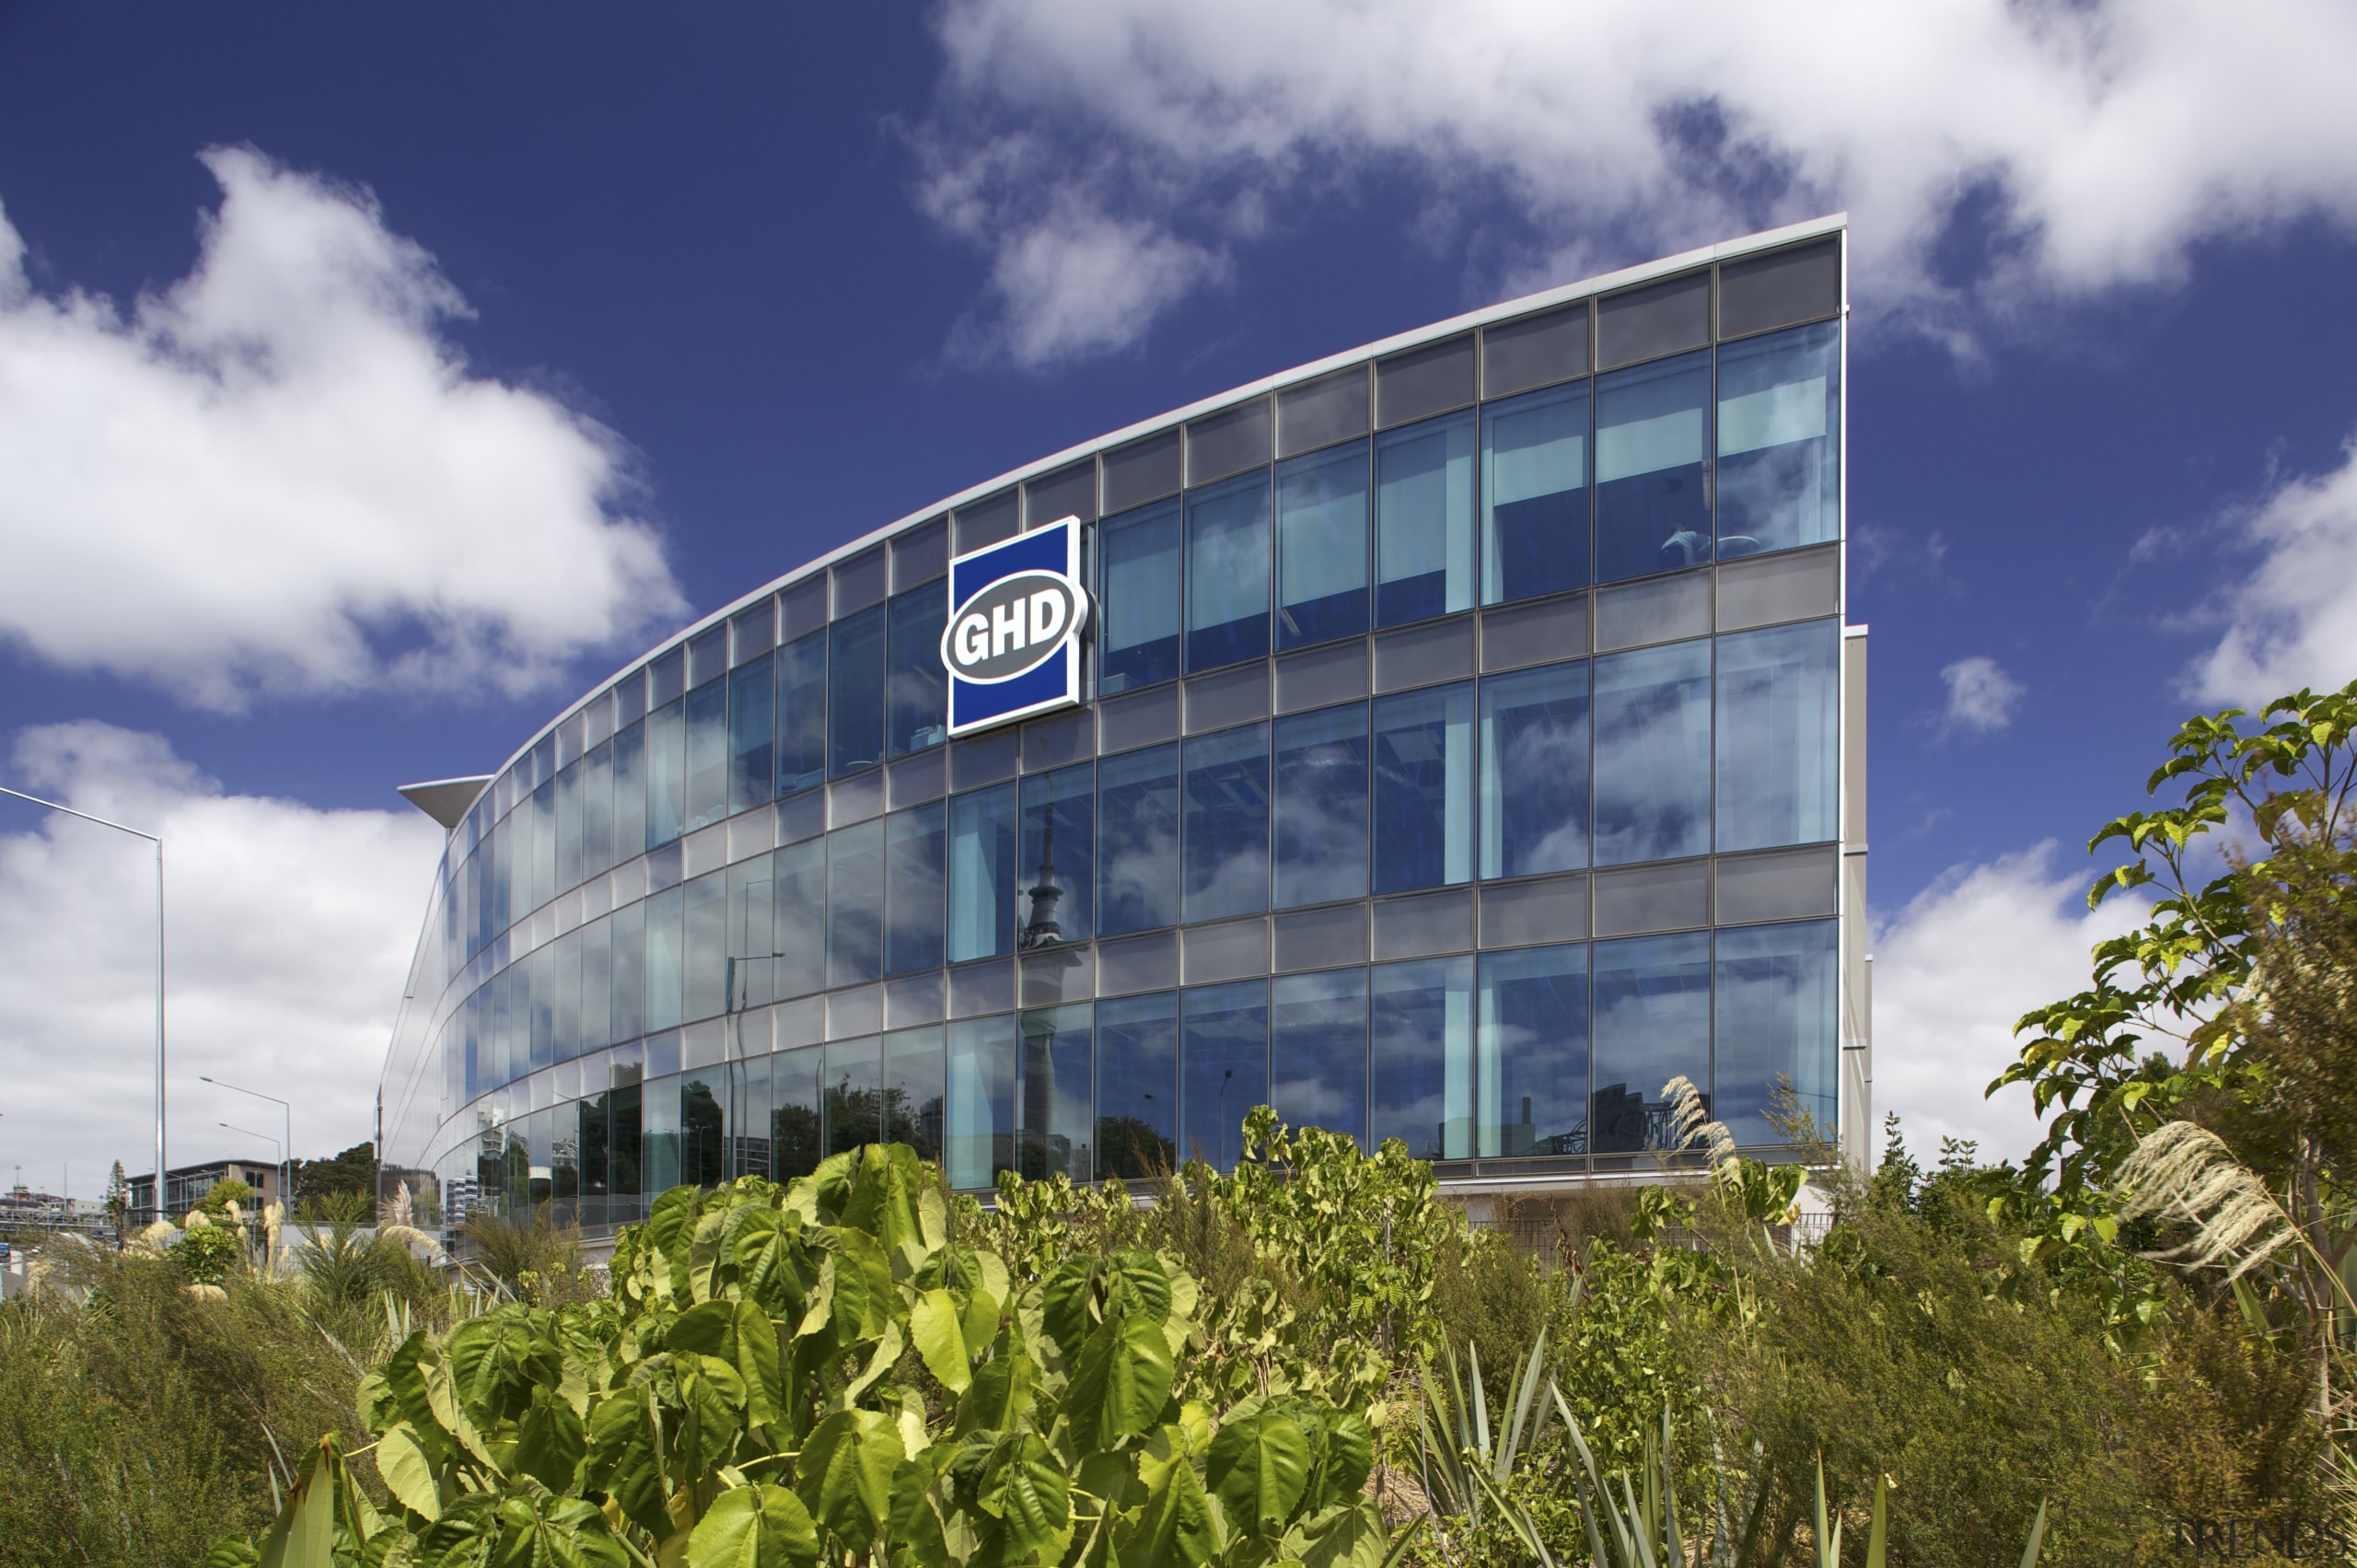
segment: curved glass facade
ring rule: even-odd
[[[670,1184],[806,1171],[828,1153],[884,1137],[910,1141],[973,1189],[999,1171],[1131,1176],[1193,1155],[1230,1164],[1248,1108],[1411,1147],[1453,1181],[1582,1179],[1642,1165],[1665,1138],[1664,1081],[1689,1075],[1746,1145],[1777,1142],[1765,1116],[1780,1083],[1829,1127],[1840,1121],[1864,844],[1852,844],[1863,744],[1842,600],[1842,235],[1826,225],[1484,312],[1181,412],[876,534],[702,621],[563,714],[509,762],[452,831],[380,1091],[386,1170],[446,1216],[552,1200],[590,1227],[630,1221]],[[948,741],[941,647],[950,557],[1069,516],[1081,519],[1091,617],[1079,708]]]

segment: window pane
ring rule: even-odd
[[[1482,956],[1480,967],[1479,1079],[1480,1089],[1479,1151],[1483,1157],[1586,1154],[1588,1085],[1588,954],[1582,945]]]
[[[619,865],[634,857],[653,845],[647,835],[647,776],[644,725],[643,720],[618,732],[613,741],[614,863]]]
[[[1367,709],[1355,703],[1292,715],[1276,722],[1274,736],[1274,904],[1281,908],[1365,896],[1368,889],[1368,760]]]
[[[645,902],[627,905],[611,916],[611,978],[612,1039],[618,1042],[633,1040],[645,1031]]]
[[[1610,656],[1595,660],[1595,860],[1608,865],[1703,854],[1709,847],[1711,717],[1710,643],[1699,641]]]
[[[1100,652],[1099,691],[1109,694],[1175,678],[1179,673],[1180,634],[1179,555],[1180,507],[1174,498],[1106,520],[1100,530],[1104,563],[1098,638]]]
[[[1279,565],[1278,647],[1290,649],[1367,630],[1368,452],[1362,441],[1281,464],[1276,470]]]
[[[773,1179],[782,1181],[811,1173],[823,1156],[822,1120],[823,1049],[814,1047],[780,1053],[772,1058],[771,1130]]]
[[[1016,784],[1011,783],[955,797],[949,804],[949,876],[948,959],[954,963],[1011,952],[1015,947],[1018,836]]]
[[[837,986],[876,980],[880,974],[884,877],[883,823],[873,821],[830,834],[825,841],[828,859],[828,985]]]
[[[1463,882],[1472,876],[1474,757],[1472,682],[1462,683],[1377,699],[1373,709],[1374,890],[1389,892]]]
[[[577,930],[557,939],[553,946],[552,1041],[552,1055],[554,1062],[571,1061],[581,1051],[580,994],[581,991],[581,935]]]
[[[1096,1008],[1097,1052],[1097,1146],[1101,1174],[1138,1181],[1177,1169],[1178,1044],[1175,993],[1164,993],[1102,1002]]]
[[[679,1181],[702,1187],[714,1187],[726,1179],[726,1106],[729,1096],[726,1067],[714,1067],[685,1074],[679,1080]]]
[[[775,711],[772,656],[765,653],[733,670],[729,683],[730,811],[743,811],[768,801],[773,792]]]
[[[830,626],[830,774],[835,776],[881,761],[884,749],[885,606],[877,605]]]
[[[642,1179],[646,1195],[652,1198],[679,1184],[679,1081],[675,1075],[648,1080],[643,1086],[641,1112]]]
[[[583,877],[595,877],[614,865],[614,744],[610,740],[591,748],[584,761],[582,808]]]
[[[643,1191],[643,1124],[642,1085],[617,1086],[610,1093],[609,1113],[610,1184],[612,1197],[635,1199]]]
[[[1185,744],[1186,772],[1182,919],[1189,923],[1262,911],[1267,907],[1269,867],[1269,733],[1266,725],[1252,725],[1189,739]]]
[[[726,870],[729,974],[726,1010],[735,1013],[772,1001],[775,899],[772,882],[772,861],[767,856],[734,864]]]
[[[1096,769],[1089,762],[1023,779],[1021,842],[1018,866],[1023,875],[1023,925],[1018,946],[1033,947],[1066,941],[1086,941],[1093,930]]]
[[[1232,1170],[1241,1155],[1243,1120],[1251,1109],[1269,1101],[1268,990],[1264,981],[1248,981],[1181,993],[1181,1056],[1183,1088],[1180,1146],[1187,1157],[1203,1159],[1221,1171]]]
[[[1780,1144],[1786,1141],[1766,1120],[1780,1084],[1788,1085],[1803,1109],[1829,1132],[1837,1125],[1837,1045],[1838,923],[1824,921],[1724,930],[1717,933],[1715,1077],[1712,1112],[1746,1146]]]
[[[941,663],[940,645],[947,608],[945,587],[937,581],[897,597],[890,602],[888,713],[889,754],[896,757],[940,744],[946,739],[946,673]]]
[[[1271,1102],[1280,1118],[1293,1126],[1316,1126],[1352,1137],[1364,1146],[1366,1131],[1367,971],[1355,968],[1322,973],[1281,977],[1271,981]]]
[[[1722,558],[1832,540],[1839,536],[1840,325],[1827,323],[1725,346],[1720,350],[1718,378],[1718,488]]]
[[[1829,841],[1836,836],[1840,645],[1838,622],[1826,621],[1727,636],[1718,642],[1717,847],[1727,851]]]
[[[530,883],[527,910],[539,908],[555,896],[556,790],[553,779],[540,785],[524,807],[531,832]]]
[[[685,933],[683,975],[683,1021],[691,1021],[714,1016],[725,1010],[728,952],[725,873],[714,872],[685,884]]]
[[[886,909],[887,922],[885,973],[894,975],[939,967],[943,961],[946,814],[944,803],[936,802],[886,818]]]
[[[1473,598],[1474,414],[1469,411],[1386,433],[1376,440],[1376,624],[1387,626],[1471,608]]]
[[[1268,470],[1260,470],[1225,482],[1189,493],[1185,502],[1188,559],[1187,604],[1187,668],[1192,672],[1264,656],[1269,652],[1270,514]],[[1170,587],[1165,580],[1156,589],[1167,598]]]
[[[954,1022],[947,1027],[946,1115],[944,1141],[946,1179],[953,1189],[969,1190],[991,1187],[998,1170],[1014,1168],[1014,1098],[1016,1076],[1016,1040],[1012,1016]]]
[[[777,850],[773,857],[774,994],[782,999],[821,990],[825,983],[826,931],[825,926],[826,889],[825,839],[816,838]]]
[[[1494,604],[1580,587],[1588,581],[1589,498],[1586,477],[1589,395],[1585,383],[1485,407],[1482,431],[1483,604]]]
[[[1593,954],[1595,996],[1593,1092],[1589,1116],[1591,1152],[1610,1154],[1664,1147],[1669,1143],[1669,1117],[1663,1088],[1673,1078],[1683,1074],[1707,1094],[1711,1030],[1710,935],[1700,932],[1594,944]]]
[[[1082,1004],[1025,1013],[1021,1016],[1017,1119],[1019,1167],[1025,1176],[1036,1179],[1062,1174],[1082,1184],[1094,1180],[1093,1047],[1092,1007]]]
[[[908,1144],[927,1161],[939,1162],[943,1151],[945,1096],[944,1034],[939,1025],[891,1033],[884,1037],[884,1140]]]
[[[646,913],[644,1026],[649,1032],[676,1027],[680,1021],[684,934],[684,892],[675,886],[644,900]]]
[[[581,1042],[584,1052],[611,1044],[612,922],[599,919],[584,928],[581,947]]]
[[[731,1093],[727,1107],[729,1135],[727,1177],[732,1179],[742,1175],[772,1176],[771,1094],[771,1059],[765,1054],[735,1063],[731,1070]]]
[[[1376,966],[1371,972],[1371,1138],[1376,1144],[1399,1137],[1416,1158],[1465,1158],[1472,1153],[1474,998],[1474,962],[1470,956]]]
[[[652,712],[646,721],[647,746],[646,842],[649,849],[680,836],[686,814],[685,787],[687,733],[684,699],[675,699]]]
[[[583,878],[582,819],[584,765],[577,761],[562,770],[556,778],[555,845],[554,888],[561,892],[578,886]]]
[[[1098,934],[1113,935],[1174,924],[1178,914],[1178,747],[1168,744],[1103,760],[1099,764]]]
[[[830,1156],[879,1141],[882,1124],[882,1072],[880,1039],[871,1036],[857,1040],[830,1042],[825,1048],[824,1129],[827,1152]]]
[[[777,794],[787,795],[819,783],[825,775],[827,633],[820,630],[782,648],[777,656]]]
[[[729,809],[729,752],[726,722],[726,680],[715,679],[694,689],[687,696],[688,761],[687,830],[691,830],[725,819]]]
[[[1588,865],[1589,769],[1588,668],[1583,660],[1486,679],[1481,685],[1482,877],[1501,877],[1582,868]]]
[[[1701,563],[1712,560],[1710,511],[1705,488],[1706,423],[1711,387],[1710,355],[1705,351],[1596,378],[1596,578],[1608,581]]]

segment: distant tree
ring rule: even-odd
[[[199,1202],[198,1208],[208,1214],[218,1215],[226,1212],[228,1205],[234,1202],[242,1210],[251,1206],[255,1196],[252,1188],[241,1179],[232,1177],[215,1183]]]
[[[298,1213],[313,1209],[319,1202],[339,1193],[358,1194],[373,1208],[377,1198],[377,1163],[373,1144],[363,1142],[338,1154],[329,1160],[296,1160],[294,1170],[294,1195]]]
[[[131,1198],[130,1186],[121,1160],[116,1160],[112,1165],[105,1194],[103,1209],[109,1222],[115,1230],[119,1246],[126,1227]]]

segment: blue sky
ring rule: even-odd
[[[1487,302],[1772,224],[1846,207],[1856,228],[1850,447],[1853,620],[1873,625],[1872,796],[1880,1093],[1922,1138],[1949,1130],[2016,1150],[2030,1133],[2019,1109],[1979,1104],[2013,1016],[2084,974],[2085,836],[2136,799],[2170,727],[2197,706],[2357,676],[2357,488],[2343,447],[2357,425],[2357,322],[2340,304],[2357,251],[2357,113],[2341,102],[2357,36],[2338,8],[2287,6],[2232,29],[2199,6],[1836,8],[1795,15],[1709,6],[1677,27],[1641,6],[1450,7],[1207,3],[1183,14],[1059,0],[962,0],[935,7],[460,8],[19,6],[0,10],[0,781],[166,825],[185,942],[174,1156],[267,1151],[197,1074],[294,1086],[307,1155],[359,1139],[438,835],[389,796],[399,782],[492,769],[558,706],[663,633],[849,538],[1030,459],[1247,379]],[[130,846],[9,806],[0,827],[0,1165],[95,1171],[145,1146],[142,863]]]

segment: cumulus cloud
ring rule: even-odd
[[[415,812],[322,811],[288,800],[228,795],[157,737],[88,721],[23,729],[15,741],[11,784],[164,837],[168,899],[170,1157],[175,1165],[226,1156],[272,1160],[272,1145],[220,1128],[222,1121],[279,1137],[278,1109],[199,1081],[206,1074],[291,1100],[299,1155],[316,1158],[374,1136],[374,1095],[444,835]],[[108,1163],[119,1158],[133,1174],[153,1168],[154,869],[150,846],[124,835],[0,797],[0,1064],[6,1158],[32,1185],[53,1188],[69,1162],[76,1195],[99,1196]]]
[[[2257,563],[2212,607],[2226,624],[2217,643],[2195,662],[2186,683],[2191,694],[2205,702],[2256,707],[2272,697],[2305,687],[2334,690],[2357,678],[2357,441],[2351,441],[2340,466],[2324,474],[2289,477],[2271,489],[2259,503],[2228,518],[2239,540],[2257,553]]]
[[[1941,673],[1948,693],[1942,726],[1950,731],[1964,730],[1985,734],[2008,726],[2026,690],[1990,656],[1973,656],[1945,666]]]
[[[1364,177],[1406,177],[1442,212],[1511,211],[1514,220],[1470,232],[1457,217],[1422,226],[1456,253],[1497,255],[1496,276],[1469,286],[1562,280],[1604,254],[1633,259],[1844,207],[1856,220],[1861,298],[1941,330],[2043,299],[2178,279],[2197,242],[2261,234],[2308,215],[2357,219],[2357,167],[2340,154],[2357,136],[2357,13],[2327,0],[2299,0],[2258,11],[2181,1],[1968,0],[1904,7],[1849,0],[1800,11],[1724,1],[1687,7],[1625,0],[1442,7],[1403,0],[1206,0],[1178,7],[1132,0],[947,0],[935,24],[947,61],[935,113],[918,131],[923,204],[995,259],[985,315],[1018,360],[1099,351],[1132,341],[1271,223]],[[1128,296],[1122,313],[1074,333],[1058,323],[1090,315],[1108,277]],[[1020,261],[1084,247],[1092,260],[1059,277]]]
[[[43,294],[28,280],[23,238],[0,215],[0,534],[11,541],[0,586],[0,632],[54,665],[154,682],[199,705],[234,711],[261,693],[341,693],[383,685],[441,691],[488,683],[513,694],[546,682],[573,654],[620,640],[685,608],[653,530],[633,513],[628,456],[613,435],[542,394],[470,373],[442,331],[466,306],[421,247],[389,229],[369,195],[279,168],[250,149],[207,153],[223,201],[202,223],[200,257],[189,276],[125,308],[87,293]]]
[[[1984,1158],[2018,1158],[2043,1134],[2023,1086],[1984,1100],[1982,1091],[2018,1054],[2012,1028],[2021,1014],[2086,987],[2093,945],[2131,927],[2142,914],[2131,900],[2113,899],[2093,912],[2084,903],[2091,871],[2057,868],[2057,846],[2050,840],[2021,854],[1951,870],[1880,923],[1874,935],[1875,1116],[1896,1110],[1918,1158],[1935,1153],[1942,1136],[1975,1139]]]

